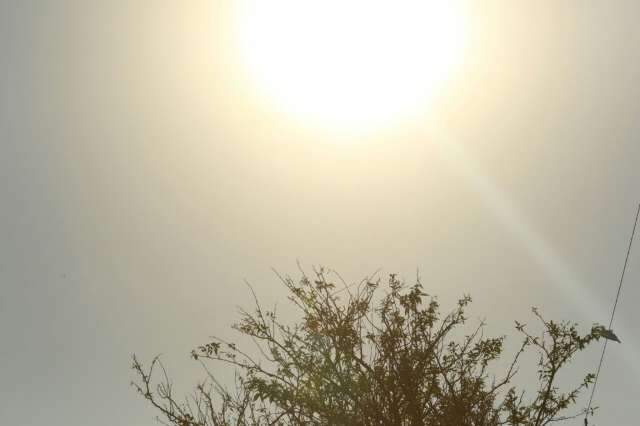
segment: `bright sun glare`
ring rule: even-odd
[[[236,28],[242,60],[258,91],[273,107],[304,123],[349,130],[369,130],[421,111],[450,74],[453,67],[460,61],[463,47],[463,15],[456,1],[407,0],[385,1],[333,0],[313,1],[291,0],[243,0],[236,2]]]

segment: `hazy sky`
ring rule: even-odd
[[[213,334],[228,336],[239,306],[251,303],[243,278],[251,282],[262,299],[286,305],[285,293],[270,268],[296,276],[296,258],[307,266],[322,264],[338,270],[350,283],[379,268],[412,279],[418,267],[428,292],[440,295],[444,304],[467,292],[474,296],[473,316],[486,318],[491,333],[508,333],[514,319],[531,322],[530,307],[536,304],[548,318],[577,320],[586,330],[593,322],[607,323],[640,194],[640,26],[640,1],[476,1],[466,6],[465,54],[457,72],[418,116],[382,130],[348,135],[299,123],[258,97],[239,62],[228,1],[125,1],[1,0],[2,90],[0,160],[0,425],[153,425],[155,413],[129,386],[131,353],[146,360],[161,352],[180,389],[189,390],[199,371],[188,358],[189,351]],[[635,409],[640,396],[640,309],[640,240],[631,258],[614,328],[624,343],[609,346],[596,397],[600,410],[597,425],[637,425]],[[566,380],[597,367],[600,345],[579,356]]]

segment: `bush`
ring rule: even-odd
[[[503,354],[504,337],[484,337],[485,323],[478,323],[466,336],[455,338],[453,330],[464,330],[466,321],[465,310],[471,301],[469,296],[463,296],[449,313],[442,315],[438,301],[424,292],[420,281],[408,287],[392,273],[383,295],[380,281],[363,280],[359,285],[338,290],[324,269],[319,269],[311,280],[305,275],[297,282],[287,277],[280,277],[290,292],[289,298],[301,314],[300,321],[291,326],[282,323],[274,311],[264,310],[253,292],[256,307],[253,312],[242,311],[240,320],[234,327],[238,332],[253,339],[261,355],[257,359],[231,342],[216,338],[192,351],[193,359],[205,363],[212,361],[225,364],[236,370],[235,390],[230,391],[218,383],[210,373],[196,388],[189,403],[175,399],[166,371],[157,383],[154,370],[164,368],[157,357],[146,370],[134,355],[133,367],[139,379],[132,384],[159,412],[161,422],[177,426],[234,425],[394,425],[473,426],[515,425],[540,426],[586,414],[584,410],[568,415],[564,413],[574,406],[579,393],[594,380],[591,373],[575,388],[563,392],[556,386],[558,373],[569,364],[576,353],[601,336],[596,325],[585,336],[578,333],[576,323],[546,321],[534,307],[533,314],[543,327],[541,335],[531,335],[525,325],[516,322],[515,328],[523,340],[500,376],[489,370]],[[521,354],[532,350],[538,353],[538,380],[527,389],[519,389],[511,383],[519,368]]]

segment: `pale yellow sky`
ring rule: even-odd
[[[373,119],[359,117],[356,131],[330,125],[334,113],[349,114],[347,98],[328,115],[306,103],[308,117],[277,105],[279,100],[260,93],[254,71],[243,68],[230,1],[2,1],[3,96],[0,149],[0,336],[0,424],[61,425],[154,424],[153,413],[130,389],[129,355],[136,351],[144,360],[160,352],[185,391],[199,372],[188,359],[188,351],[212,334],[227,336],[239,306],[251,303],[243,279],[249,280],[263,299],[286,306],[284,292],[270,268],[295,275],[297,258],[306,266],[324,264],[353,282],[379,268],[412,279],[418,267],[428,291],[440,295],[444,303],[468,292],[475,297],[474,315],[485,317],[493,333],[508,333],[513,319],[529,320],[528,307],[536,305],[551,318],[578,320],[583,326],[607,322],[639,196],[640,166],[639,120],[640,4],[633,1],[480,1],[464,3],[464,52],[453,71],[419,107],[386,123],[385,107],[372,104]],[[599,424],[633,425],[632,403],[638,399],[640,337],[635,330],[640,314],[633,304],[640,296],[638,250],[632,256],[614,327],[624,344],[610,347],[598,388]],[[567,381],[596,366],[600,351],[596,348],[578,359]],[[326,100],[333,97],[315,88],[309,92]],[[306,88],[307,75],[295,84]]]

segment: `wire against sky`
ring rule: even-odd
[[[640,203],[637,209],[634,223],[624,263],[612,311],[608,329],[611,330],[613,323],[624,279],[633,242],[640,213]],[[585,425],[588,425],[588,416],[591,408],[592,402],[596,389],[608,342],[609,339],[605,339],[593,386],[589,401],[585,415]]]

